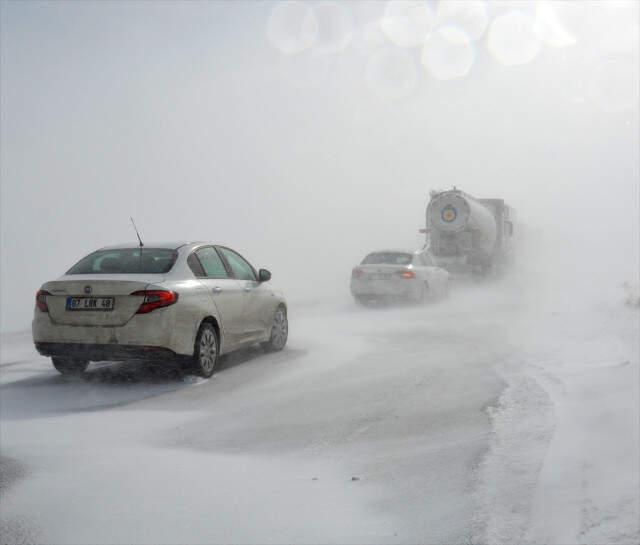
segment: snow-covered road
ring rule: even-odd
[[[265,354],[258,348],[225,358],[213,379],[206,381],[136,365],[107,364],[92,368],[86,380],[65,380],[32,350],[28,334],[2,337],[0,516],[2,542],[79,543],[470,543],[638,543],[638,313],[614,300],[609,305],[568,304],[560,297],[532,302],[521,285],[469,285],[456,290],[450,299],[421,307],[362,309],[349,304],[292,306],[290,343],[281,354]]]

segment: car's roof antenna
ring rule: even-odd
[[[132,223],[138,239],[139,241],[139,246],[142,248],[144,245],[142,241],[136,226],[134,221],[132,217],[130,217],[130,219]]]

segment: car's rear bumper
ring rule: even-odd
[[[55,323],[47,313],[35,310],[32,326],[33,341],[36,345],[43,345],[80,347],[85,346],[112,347],[109,349],[125,355],[141,350],[143,354],[150,348],[164,349],[171,353],[186,355],[193,355],[193,337],[195,333],[191,331],[191,322],[184,320],[175,320],[173,306],[165,309],[157,309],[152,313],[135,316],[124,325],[119,327],[100,327],[68,325]],[[98,356],[104,351],[98,350]],[[92,360],[98,361],[97,357]]]
[[[421,285],[411,280],[403,280],[397,281],[394,280],[390,281],[377,281],[351,282],[351,292],[353,296],[377,297],[405,299],[414,299],[419,297]]]
[[[54,356],[74,358],[91,361],[101,361],[112,360],[116,361],[139,360],[149,360],[172,359],[176,357],[176,353],[169,349],[161,347],[147,346],[131,346],[100,344],[67,343],[57,342],[35,342],[36,349],[41,355],[48,356]]]

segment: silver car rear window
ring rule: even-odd
[[[85,257],[73,266],[66,274],[70,275],[77,274],[163,274],[171,270],[177,258],[177,251],[164,248],[126,248],[124,249],[117,249],[99,250]]]
[[[395,252],[376,252],[370,254],[365,257],[361,264],[365,265],[368,264],[381,264],[404,265],[408,265],[412,263],[412,254]]]

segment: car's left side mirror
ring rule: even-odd
[[[259,281],[262,282],[266,282],[270,280],[271,278],[271,272],[265,269],[260,269],[259,272]]]

